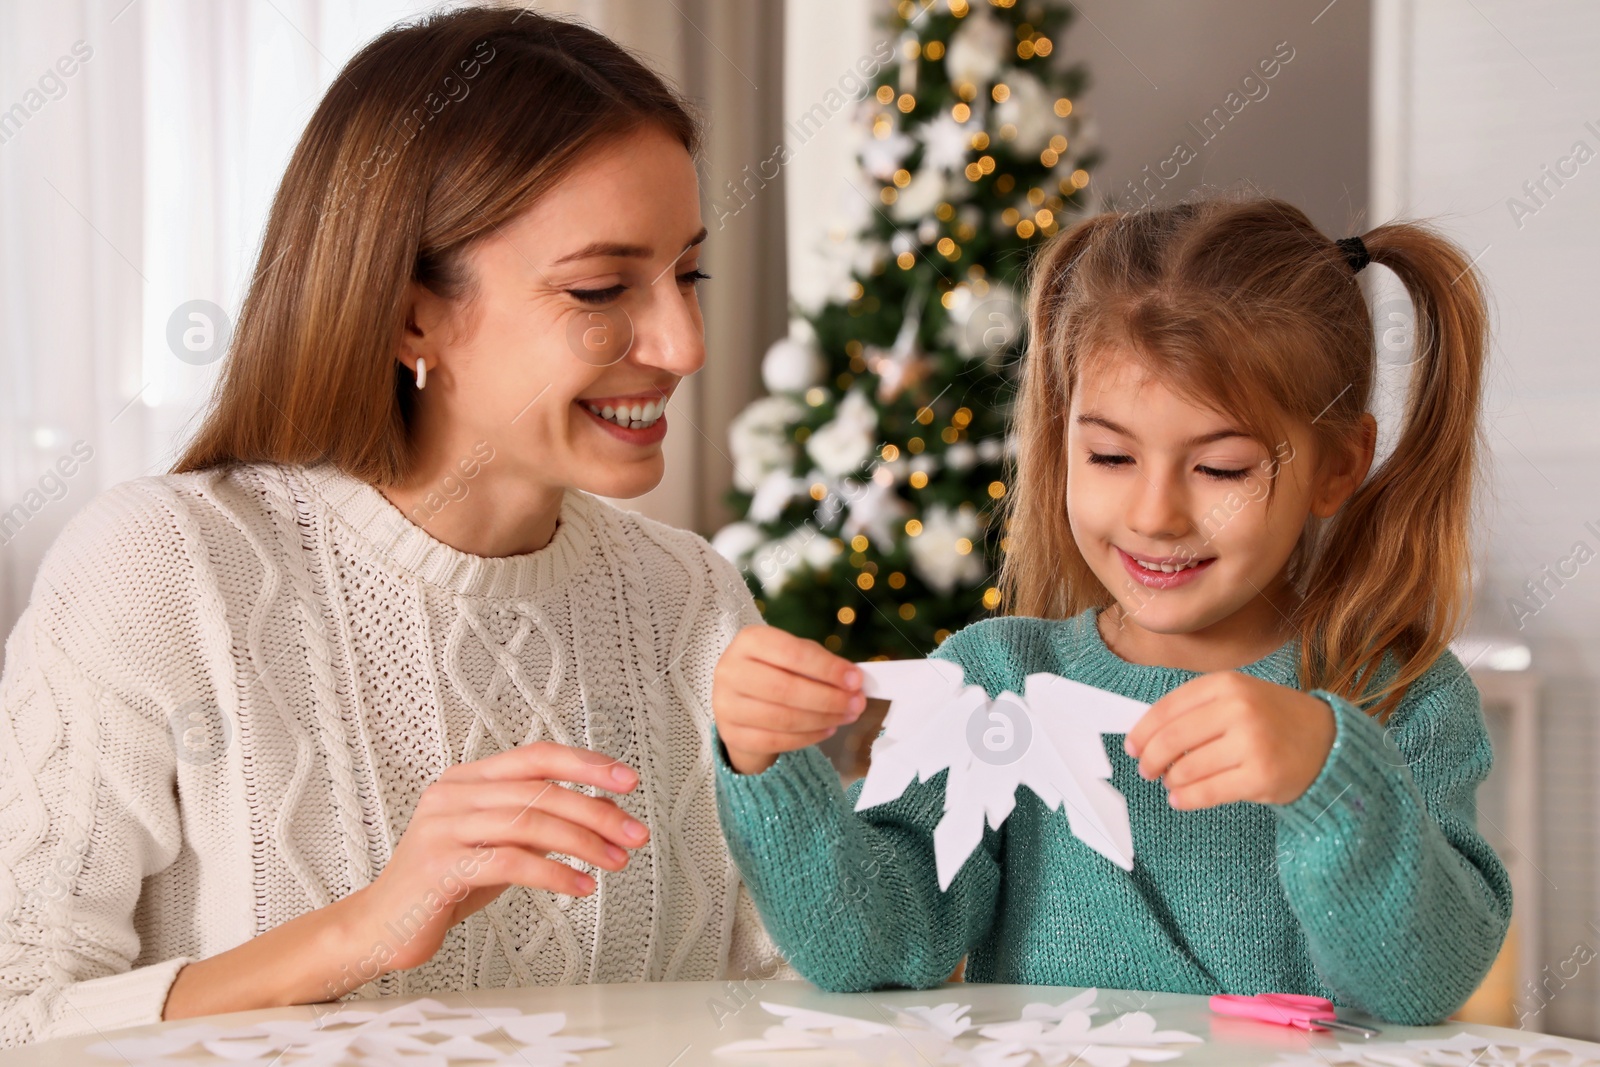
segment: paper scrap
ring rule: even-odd
[[[336,1064],[385,1065],[401,1062],[419,1067],[444,1067],[462,1061],[536,1067],[563,1067],[580,1062],[579,1052],[609,1047],[605,1040],[558,1035],[567,1022],[564,1013],[527,1014],[512,1007],[452,1008],[428,997],[387,1009],[344,1008],[312,1018],[268,1021],[244,1027],[221,1028],[209,1023],[175,1028],[149,1036],[115,1037],[88,1047],[90,1054],[138,1067],[177,1067],[198,1062],[184,1054],[203,1051],[242,1067],[305,1067]]]
[[[1049,808],[1065,808],[1072,832],[1089,847],[1125,870],[1133,868],[1133,848],[1126,801],[1110,783],[1111,767],[1100,736],[1129,731],[1150,705],[1056,675],[1037,672],[1026,677],[1023,697],[1007,691],[990,701],[984,688],[966,683],[962,667],[949,661],[926,659],[861,663],[866,697],[890,701],[883,732],[873,745],[870,766],[855,808],[860,811],[898,799],[914,780],[927,781],[947,769],[943,817],[933,832],[939,886],[944,891],[981,841],[985,822],[997,830],[1014,808],[1017,787],[1027,785]]]

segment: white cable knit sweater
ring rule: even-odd
[[[760,618],[737,572],[698,537],[569,491],[552,542],[536,553],[504,558],[472,557],[432,539],[370,486],[324,465],[312,468],[264,465],[131,481],[103,493],[70,523],[43,562],[28,608],[8,640],[0,702],[0,1046],[157,1021],[176,971],[367,885],[388,861],[423,789],[448,767],[541,738],[595,748],[639,770],[642,784],[619,803],[652,828],[652,839],[619,874],[586,867],[599,889],[581,900],[515,886],[453,930],[428,964],[377,979],[361,995],[545,984],[738,977],[782,969],[726,851],[716,814],[708,737],[713,664],[737,629]]]

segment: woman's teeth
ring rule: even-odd
[[[1173,573],[1192,568],[1207,560],[1193,560],[1182,564],[1166,563],[1151,563],[1134,558],[1134,562],[1144,569],[1154,572]]]
[[[636,402],[619,406],[594,404],[586,402],[584,406],[594,414],[625,428],[636,429],[647,428],[655,423],[663,413],[666,405],[666,398],[645,402]]]

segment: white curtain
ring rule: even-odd
[[[100,490],[125,479],[167,470],[210,393],[221,352],[192,342],[221,337],[224,326],[193,301],[214,304],[229,321],[242,302],[271,198],[297,137],[336,72],[360,46],[392,24],[437,6],[420,0],[84,0],[0,5],[0,632],[8,633],[27,600],[39,560],[69,518]],[[671,435],[666,483],[633,506],[679,526],[714,529],[731,465],[725,455],[727,421],[755,393],[757,357],[785,327],[781,191],[777,188],[708,245],[705,263],[716,279],[706,297],[709,370],[683,397],[688,425]],[[781,2],[728,0],[573,0],[532,6],[574,13],[647,55],[714,118],[702,175],[703,189],[736,175],[744,163],[766,157],[781,122]],[[190,342],[174,349],[171,331]]]
[[[142,237],[142,109],[137,95],[145,61],[139,20],[111,5],[9,4],[0,9],[0,623],[8,631],[26,599],[37,562],[66,519],[104,485],[141,473],[145,421],[143,411],[121,409],[139,388],[139,338],[146,276]]]

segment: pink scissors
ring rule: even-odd
[[[1324,997],[1292,994],[1263,993],[1252,996],[1234,995],[1213,995],[1208,1002],[1212,1011],[1219,1014],[1242,1017],[1259,1021],[1291,1026],[1306,1030],[1336,1029],[1353,1033],[1369,1038],[1380,1033],[1378,1029],[1339,1019],[1332,1002]]]

